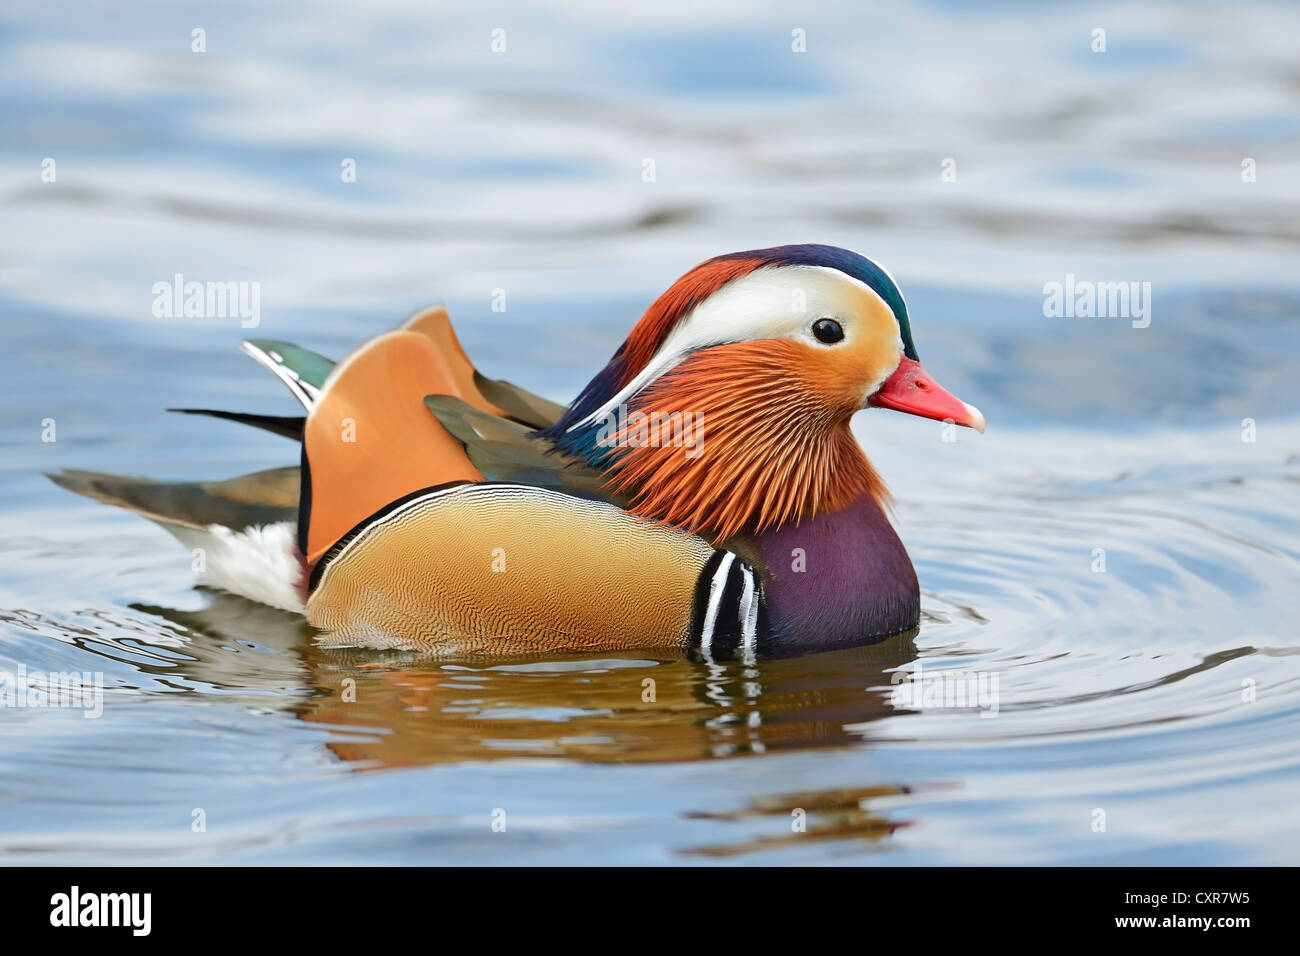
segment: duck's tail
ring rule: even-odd
[[[295,544],[300,475],[297,467],[274,469],[214,482],[173,482],[79,470],[67,470],[47,476],[61,487],[149,518],[167,530],[192,552],[192,565],[208,584],[263,603],[300,613],[304,605],[305,567]]]
[[[310,458],[315,470],[296,467],[280,468],[221,481],[171,482],[77,470],[48,475],[60,487],[141,515],[160,524],[194,552],[194,564],[210,584],[266,604],[301,612],[306,599],[307,554],[313,561],[354,524],[405,493],[429,483],[483,477],[466,458],[465,448],[442,428],[421,401],[429,394],[465,399],[468,408],[511,421],[522,430],[551,425],[563,408],[506,382],[487,379],[476,370],[458,342],[444,308],[436,307],[417,312],[400,330],[373,339],[342,364],[290,343],[265,339],[247,340],[242,349],[284,383],[304,407],[306,416],[274,416],[206,409],[170,409],[177,412],[220,418],[263,429],[304,443],[303,463]]]

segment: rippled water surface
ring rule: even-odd
[[[1296,611],[1300,565],[1300,282],[1300,128],[1295,7],[1265,5],[926,6],[869,15],[814,1],[797,9],[562,6],[437,11],[428,5],[35,5],[0,14],[0,308],[6,339],[0,358],[0,671],[102,671],[107,689],[100,719],[70,709],[0,708],[0,858],[7,862],[1300,863],[1300,647]],[[298,618],[195,586],[190,555],[152,524],[57,490],[40,473],[65,466],[197,480],[296,462],[294,446],[273,436],[166,415],[171,404],[292,414],[291,400],[236,348],[247,334],[294,340],[336,356],[430,301],[447,301],[465,346],[482,368],[566,401],[606,359],[649,300],[690,265],[712,254],[796,240],[844,244],[886,263],[904,288],[925,367],[989,418],[984,437],[877,410],[859,415],[857,433],[897,498],[895,517],[924,589],[920,631],[869,648],[747,665],[627,657],[449,664],[407,654],[319,648]],[[254,334],[233,319],[154,319],[151,286],[172,277],[261,282],[261,324]],[[1078,278],[1152,282],[1152,320],[1044,318],[1043,284]],[[946,706],[899,681],[914,674],[997,685],[996,705]],[[489,52],[492,28],[506,29],[507,53]],[[206,29],[207,53],[189,52],[193,28]],[[808,53],[790,52],[794,28],[806,30]],[[1107,52],[1089,50],[1097,26],[1107,29]],[[357,183],[340,181],[345,158],[357,161]]]

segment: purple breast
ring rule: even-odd
[[[919,620],[919,591],[914,569],[901,541],[878,503],[866,493],[846,509],[803,521],[797,526],[769,530],[751,540],[764,578],[768,625],[765,651],[802,650],[866,644],[914,628]]]

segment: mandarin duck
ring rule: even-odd
[[[249,340],[242,348],[284,382],[306,411],[304,416],[269,416],[201,409],[173,409],[255,425],[301,442],[301,464],[213,482],[172,483],[71,470],[50,477],[66,488],[147,516],[204,556],[208,585],[306,616],[324,643],[414,649],[443,657],[675,648],[711,661],[864,644],[917,627],[920,591],[913,566],[885,511],[889,493],[849,428],[852,415],[871,405],[984,430],[982,414],[941,388],[920,366],[904,299],[887,271],[859,254],[825,245],[793,245],[718,256],[692,268],[652,303],[611,358],[567,408],[476,370],[441,307],[424,310],[396,330],[371,339],[339,364],[285,341]]]

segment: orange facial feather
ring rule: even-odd
[[[631,496],[633,513],[644,518],[701,533],[718,543],[741,532],[755,532],[847,506],[865,491],[884,501],[889,494],[852,434],[848,420],[863,404],[856,378],[837,366],[847,361],[793,340],[767,340],[712,347],[690,356],[642,392],[631,407],[628,423],[614,438],[621,452],[609,479],[612,489]],[[638,410],[653,422],[691,421],[697,454],[680,442],[666,441],[650,427],[650,442],[630,424]]]

